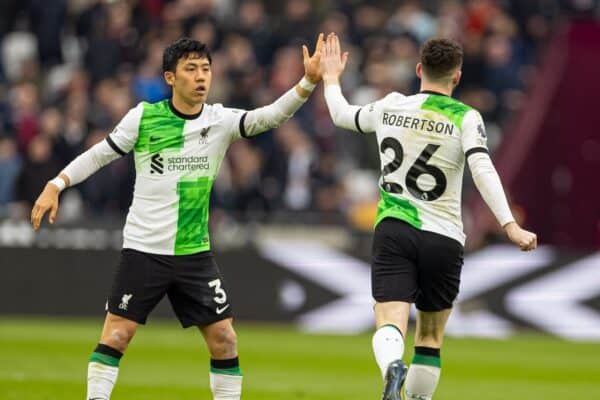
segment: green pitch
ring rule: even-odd
[[[520,336],[506,341],[462,339],[447,339],[442,354],[443,373],[436,400],[576,399],[600,399],[600,345],[594,344],[570,343],[542,336]],[[289,328],[269,326],[253,326],[239,324],[238,329],[241,363],[245,376],[243,398],[247,400],[276,400],[291,399],[324,400],[379,400],[381,380],[370,349],[370,335],[350,336],[321,336],[301,334]],[[101,322],[88,320],[62,321],[43,319],[0,319],[0,400],[84,399],[87,360],[97,341]],[[194,329],[181,330],[175,322],[152,322],[141,328],[121,364],[119,380],[113,395],[113,400],[211,399],[208,383],[208,356],[201,337]],[[412,353],[410,342],[405,359],[410,360]]]

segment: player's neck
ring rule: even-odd
[[[445,85],[436,84],[427,82],[422,82],[420,88],[420,92],[433,92],[445,95],[451,97],[453,92],[452,88],[449,87]]]
[[[204,103],[199,103],[191,104],[187,102],[180,97],[175,95],[174,94],[170,100],[170,106],[175,110],[173,110],[175,114],[179,115],[179,114],[190,117],[199,115],[203,107]]]

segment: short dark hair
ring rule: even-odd
[[[447,77],[454,70],[462,66],[463,58],[463,50],[461,45],[457,42],[453,40],[444,38],[436,38],[427,40],[421,47],[420,54],[420,61],[423,67],[423,71],[428,78],[435,79],[441,79]]]
[[[162,67],[164,72],[168,71],[175,72],[178,61],[182,58],[187,58],[193,54],[200,58],[207,58],[210,64],[212,62],[210,52],[207,45],[197,40],[192,39],[188,37],[182,37],[170,45],[164,50],[163,57],[163,63]]]

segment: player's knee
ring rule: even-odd
[[[124,352],[133,337],[135,333],[135,330],[124,327],[114,327],[116,328],[109,329],[107,333],[102,337],[101,342],[119,351]]]
[[[237,349],[237,336],[234,330],[230,327],[224,327],[216,330],[212,337],[212,344],[211,348],[214,356],[235,356]]]

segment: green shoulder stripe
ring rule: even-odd
[[[168,105],[168,100],[164,100],[159,102],[151,104],[143,101],[143,113],[140,123],[138,139],[135,145],[135,151],[144,152],[156,153],[168,148],[171,149],[178,149],[182,148],[184,143],[183,130],[185,124],[185,120],[179,118],[172,113]]]
[[[453,98],[439,95],[429,95],[426,101],[422,104],[421,109],[431,110],[439,113],[447,117],[451,121],[460,129],[462,129],[463,120],[465,116],[472,108]]]

